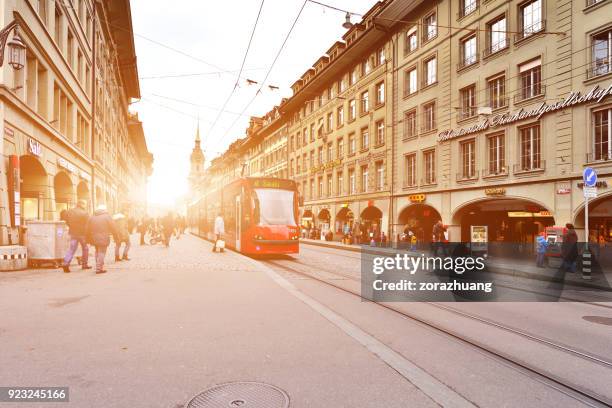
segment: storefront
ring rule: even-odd
[[[343,234],[346,229],[350,231],[353,229],[354,219],[354,214],[352,210],[346,205],[340,209],[336,215],[335,228],[337,234]]]
[[[398,218],[400,233],[407,233],[411,230],[416,236],[419,244],[431,242],[433,234],[433,227],[441,218],[440,213],[432,206],[422,203],[425,198],[423,194],[416,194],[409,197],[410,201],[413,203],[402,210]]]
[[[44,219],[45,200],[49,200],[48,193],[49,187],[47,182],[48,178],[47,173],[38,158],[32,155],[24,155],[19,158],[21,182],[20,188],[21,216],[21,220]]]

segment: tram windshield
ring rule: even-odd
[[[259,203],[259,225],[280,225],[297,226],[294,215],[294,200],[295,192],[290,190],[270,189],[253,189],[256,193]]]

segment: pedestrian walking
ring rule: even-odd
[[[125,211],[121,211],[113,215],[113,220],[115,225],[116,235],[113,236],[115,244],[115,261],[118,262],[123,260],[127,261],[129,260],[128,253],[131,246],[130,241],[130,231],[129,227],[130,225],[129,220],[126,215]],[[121,256],[120,251],[122,244],[124,245],[123,253]]]
[[[446,229],[441,220],[438,220],[434,226],[432,232],[432,248],[433,256],[437,256],[440,248],[444,257],[446,256],[445,245],[444,246],[445,238],[445,233]]]
[[[417,243],[418,241],[417,236],[412,232],[414,231],[409,231],[410,246],[411,250],[412,251],[416,251],[417,247]]]
[[[87,223],[89,219],[89,215],[86,210],[87,206],[87,202],[84,200],[79,200],[76,207],[69,210],[62,215],[68,226],[70,237],[70,243],[68,251],[65,256],[63,261],[62,268],[65,273],[70,273],[70,264],[80,244],[82,250],[81,263],[81,268],[84,270],[92,268],[88,264],[88,245],[86,241],[86,233]]]
[[[224,252],[224,243],[220,245],[219,241],[223,241],[223,234],[225,234],[224,221],[220,212],[216,216],[214,223],[214,227],[215,241],[211,252],[216,252],[216,249],[219,248],[220,252]]]
[[[108,272],[104,268],[105,257],[107,249],[110,244],[110,235],[116,235],[116,229],[112,217],[108,214],[106,206],[102,204],[96,208],[93,216],[89,218],[87,225],[87,237],[89,243],[95,246],[96,274],[100,274]]]
[[[577,234],[572,223],[567,223],[566,226],[567,230],[564,234],[561,249],[563,261],[561,268],[563,270],[572,273],[576,273],[576,261],[578,257],[578,248],[577,243],[578,239]]]
[[[166,216],[161,220],[161,225],[163,234],[163,238],[165,246],[169,247],[172,235],[175,231],[176,227],[176,222],[172,212],[168,212]]]
[[[537,246],[536,250],[537,254],[536,261],[536,266],[540,268],[544,267],[545,254],[547,249],[548,244],[546,240],[546,237],[544,232],[542,232],[537,236],[536,240]]]
[[[145,238],[146,234],[149,229],[148,220],[146,216],[141,218],[140,222],[138,223],[137,230],[139,232],[140,236],[140,245],[146,245]]]

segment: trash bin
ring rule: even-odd
[[[52,264],[54,268],[61,265],[62,260],[69,246],[69,238],[67,224],[63,221],[48,221],[30,220],[26,221],[27,229],[27,237],[26,242],[29,262],[31,267],[36,267],[45,264]]]

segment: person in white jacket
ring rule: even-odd
[[[222,239],[222,236],[225,232],[224,225],[224,221],[220,212],[219,212],[216,217],[214,223],[214,227],[215,241],[212,250],[214,252],[216,252],[218,241]],[[220,252],[224,252],[224,247],[219,247]]]

